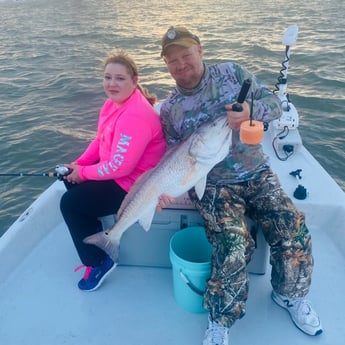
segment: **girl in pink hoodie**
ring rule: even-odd
[[[159,117],[153,107],[156,98],[138,84],[138,69],[133,61],[124,51],[110,53],[104,64],[104,91],[108,97],[100,111],[97,134],[95,138],[89,145],[83,154],[71,164],[67,164],[71,171],[69,175],[65,177],[66,193],[62,196],[60,207],[62,214],[70,232],[81,261],[86,268],[84,276],[78,283],[80,289],[90,291],[97,289],[105,278],[116,265],[103,251],[95,246],[83,243],[83,239],[99,231],[99,217],[116,213],[128,191],[140,175],[157,165],[165,151],[165,143]]]

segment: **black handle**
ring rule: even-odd
[[[249,90],[251,86],[251,79],[245,79],[243,83],[238,97],[237,99],[237,103],[233,104],[232,109],[234,111],[241,112],[243,109],[242,105],[241,105],[245,100]]]

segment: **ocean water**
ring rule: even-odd
[[[289,24],[297,24],[299,28],[298,43],[292,47],[288,78],[288,90],[300,116],[300,130],[304,144],[345,191],[345,27],[344,22],[345,2],[337,0],[312,0],[306,1],[260,0],[219,0],[214,2],[203,0],[144,0],[140,1],[128,0],[0,0],[0,173],[42,172],[53,171],[56,164],[70,162],[81,153],[95,133],[99,109],[105,99],[102,87],[102,60],[108,51],[116,47],[126,49],[139,65],[141,83],[162,100],[167,96],[173,84],[160,57],[160,38],[170,25],[186,25],[200,37],[204,46],[204,58],[208,63],[232,60],[243,64],[270,88],[274,89],[284,56],[284,47],[281,41],[283,33]],[[55,179],[46,177],[0,177],[0,236],[11,224]]]

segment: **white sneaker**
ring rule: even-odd
[[[203,345],[228,345],[228,340],[229,328],[227,328],[221,325],[214,321],[212,321],[210,316],[209,314],[208,320],[209,322],[208,327],[205,333],[205,336],[203,341]]]
[[[312,336],[322,334],[322,326],[319,317],[312,307],[309,301],[304,298],[290,298],[283,296],[279,294],[272,290],[272,299],[280,306],[284,308],[289,312],[292,319],[295,325],[301,330],[307,334]]]

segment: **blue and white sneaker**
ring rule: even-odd
[[[203,345],[228,345],[229,343],[229,328],[227,328],[212,320],[212,319],[209,313],[208,320],[208,327],[205,333],[204,339],[203,341]]]
[[[322,333],[322,326],[319,317],[315,311],[312,307],[309,301],[302,297],[298,298],[290,298],[283,296],[279,294],[272,290],[272,299],[280,306],[288,311],[295,325],[306,334],[314,336],[318,335]]]
[[[102,264],[102,265],[96,267],[90,266],[80,265],[74,270],[75,272],[82,268],[85,268],[85,272],[83,278],[78,282],[78,286],[80,290],[87,291],[93,291],[97,289],[101,285],[104,280],[111,272],[117,265],[108,255]]]

